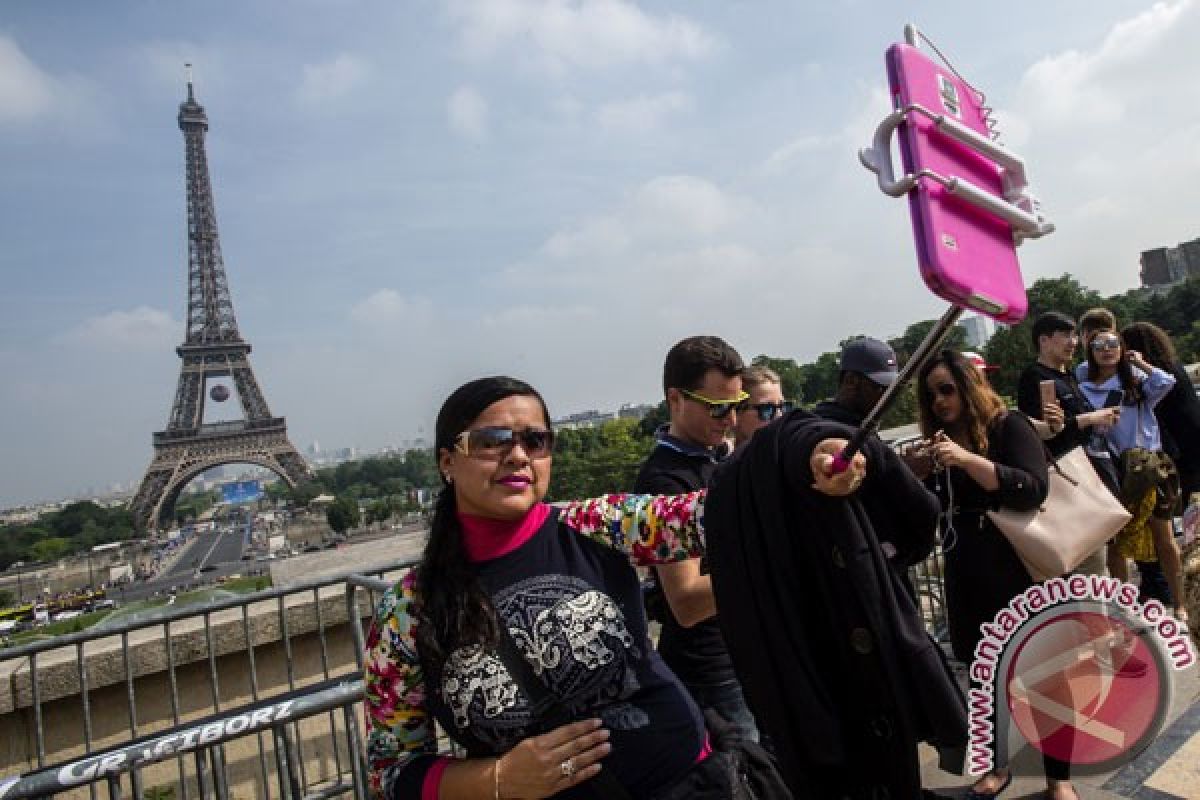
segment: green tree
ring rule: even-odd
[[[389,498],[385,497],[376,500],[368,506],[366,521],[367,525],[378,523],[384,523],[393,516],[395,509]]]
[[[31,553],[33,560],[42,562],[55,561],[67,554],[71,548],[69,539],[58,537],[54,537],[35,542],[31,549]]]
[[[299,484],[290,490],[290,494],[291,502],[297,506],[306,506],[322,493],[324,488],[320,482],[314,480]]]
[[[406,452],[402,463],[404,468],[402,475],[408,481],[410,486],[421,488],[428,488],[440,485],[440,481],[436,458],[433,450],[413,449]]]
[[[652,437],[659,428],[664,425],[668,425],[670,421],[670,417],[668,405],[664,399],[657,404],[654,409],[641,419],[638,425],[640,434],[645,437]]]
[[[292,490],[284,480],[275,480],[265,485],[264,490],[265,497],[269,500],[273,502],[290,499]]]
[[[889,344],[896,353],[898,363],[902,366],[908,361],[924,339],[937,323],[937,320],[930,319],[910,324],[899,337],[889,340]],[[943,348],[964,349],[965,345],[965,332],[960,326],[955,326],[951,330],[942,346]]]
[[[360,513],[357,501],[349,496],[339,495],[328,508],[326,514],[327,522],[336,533],[343,533],[347,530],[358,526],[360,522]]]
[[[800,367],[802,379],[801,401],[807,404],[813,404],[825,399],[831,398],[836,394],[839,376],[839,352],[827,352],[821,354],[815,362],[805,364]]]
[[[554,500],[568,500],[630,490],[641,464],[653,446],[653,438],[645,435],[637,420],[617,418],[595,428],[560,431],[556,442],[554,466],[548,496]]]

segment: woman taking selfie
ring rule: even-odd
[[[991,620],[1010,600],[1034,584],[1011,545],[985,514],[996,508],[1027,510],[1037,508],[1048,496],[1047,467],[1043,444],[1028,419],[1022,413],[1008,413],[998,395],[986,384],[981,372],[954,351],[945,350],[921,369],[917,387],[920,423],[932,469],[926,481],[939,496],[944,511],[942,536],[945,555],[945,585],[950,637],[955,658],[969,664],[981,634],[980,625]],[[1048,796],[1054,800],[1075,799],[1067,764],[1046,758]],[[972,800],[997,796],[1011,781],[1011,770],[1000,764],[995,771],[979,779],[966,796]]]
[[[703,491],[672,497],[614,495],[553,508],[542,502],[550,482],[553,438],[545,403],[531,385],[498,376],[466,383],[447,398],[436,421],[436,446],[443,482],[422,562],[383,597],[368,637],[365,667],[368,750],[372,785],[386,798],[645,798],[732,798],[729,759],[718,741],[713,752],[698,708],[650,644],[635,565],[662,564],[702,554]],[[818,492],[846,495],[862,481],[862,459],[841,475],[825,478],[836,440],[811,458],[820,469]],[[438,757],[434,721],[467,752],[465,758]]]
[[[1178,476],[1170,459],[1163,451],[1161,431],[1155,416],[1155,408],[1176,384],[1172,375],[1148,362],[1139,351],[1128,349],[1114,330],[1102,330],[1092,334],[1087,343],[1086,379],[1080,382],[1081,391],[1096,408],[1120,406],[1121,412],[1116,423],[1107,430],[1106,437],[1110,447],[1124,465],[1129,459],[1130,451],[1143,450],[1162,463],[1169,478],[1138,490],[1139,496],[1127,496],[1132,488],[1127,474],[1122,476],[1122,500],[1135,517],[1116,538],[1116,558],[1110,558],[1110,569],[1116,577],[1126,580],[1129,574],[1125,559],[1132,558],[1143,563],[1157,560],[1165,577],[1176,618],[1186,622],[1180,552],[1173,536],[1172,521],[1179,498]]]

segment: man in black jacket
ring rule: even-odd
[[[770,738],[785,780],[796,797],[913,800],[922,797],[918,741],[936,745],[945,770],[960,771],[967,738],[965,702],[937,646],[925,631],[918,608],[884,554],[867,501],[888,508],[896,538],[930,539],[940,505],[892,450],[874,436],[865,441],[866,478],[851,497],[831,497],[814,488],[820,479],[809,456],[824,439],[848,439],[853,429],[797,410],[769,424],[717,468],[712,478],[706,508],[707,551],[725,639],[744,690],[764,735]]]
[[[898,376],[897,358],[891,347],[884,342],[867,336],[848,342],[843,348],[839,361],[839,382],[836,398],[818,403],[812,411],[817,416],[857,428]],[[863,501],[884,552],[906,588],[915,597],[915,593],[906,571],[928,556],[932,549],[936,530],[936,521],[925,530],[911,531],[897,531],[894,510],[888,506],[886,500],[876,495],[867,495]]]

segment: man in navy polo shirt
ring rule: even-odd
[[[635,493],[676,494],[704,488],[717,465],[730,451],[728,439],[736,424],[737,406],[747,398],[740,379],[744,365],[737,351],[717,336],[697,336],[682,340],[669,350],[664,364],[663,387],[671,422],[656,433],[656,446],[642,466],[634,486]],[[717,620],[711,580],[701,559],[656,568],[657,578],[666,602],[658,648],[661,656],[681,680],[702,710],[714,710],[746,736],[758,740],[757,727],[739,685]]]

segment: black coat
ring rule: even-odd
[[[1047,462],[1043,443],[1024,414],[1009,412],[994,422],[988,431],[988,459],[995,463],[999,488],[993,491],[984,490],[960,468],[950,468],[929,478],[944,507],[952,510],[953,534],[946,533],[945,556],[945,584],[950,638],[955,658],[969,663],[981,636],[980,625],[991,620],[1012,598],[1028,589],[1034,583],[1010,543],[985,514],[989,509],[1004,508],[1025,511],[1037,508],[1046,499],[1048,492]]]
[[[942,752],[944,768],[960,770],[967,737],[965,703],[938,647],[926,633],[915,605],[889,567],[860,496],[876,493],[888,498],[898,534],[910,528],[914,537],[926,536],[936,523],[937,500],[878,438],[866,442],[867,477],[855,498],[831,498],[813,490],[808,458],[820,439],[851,436],[847,427],[798,410],[770,424],[717,470],[710,484],[705,521],[708,553],[721,624],[739,679],[759,723],[772,742],[785,778],[796,797],[877,797],[885,786],[891,799],[921,798],[917,742],[933,742]]]

